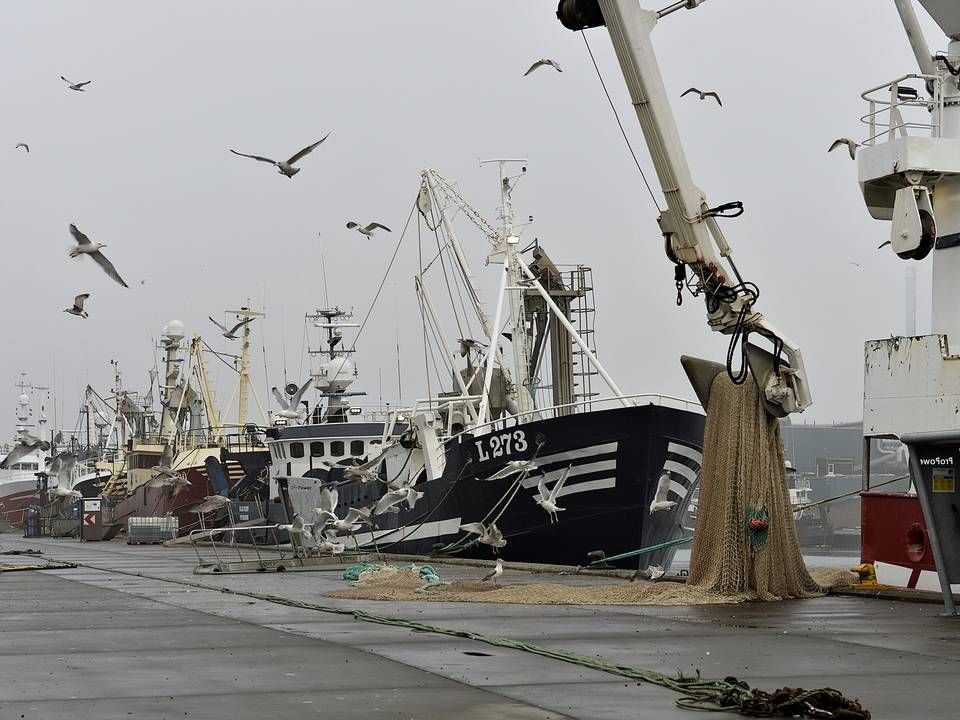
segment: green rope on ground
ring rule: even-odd
[[[371,563],[359,563],[347,567],[342,574],[343,579],[349,581],[357,581],[362,574],[370,572],[377,572],[386,567],[392,567],[398,569],[416,570],[419,574],[420,578],[426,583],[432,584],[441,582],[440,576],[432,566],[428,565],[418,565],[414,564],[406,565],[394,565]]]
[[[871,715],[854,700],[849,700],[837,691],[829,688],[808,691],[794,688],[783,688],[770,693],[751,689],[746,683],[730,677],[719,680],[702,679],[699,674],[690,678],[680,673],[676,677],[653,671],[614,663],[564,650],[549,648],[526,642],[464,630],[456,630],[374,613],[363,610],[324,605],[267,594],[231,589],[184,579],[171,578],[80,563],[64,563],[107,573],[120,574],[260,600],[280,605],[351,617],[359,621],[472,640],[494,646],[517,650],[603,672],[664,687],[683,695],[675,703],[680,707],[700,710],[736,712],[745,716],[759,717],[842,718],[846,720],[870,720]]]
[[[616,555],[615,556],[600,558],[589,563],[588,567],[595,565],[618,560],[644,554],[675,545],[683,544],[692,542],[694,536],[685,536],[679,538]]]

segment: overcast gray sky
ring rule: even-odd
[[[331,301],[366,312],[416,193],[420,168],[431,165],[459,183],[465,196],[492,220],[498,197],[495,170],[477,166],[480,156],[528,156],[529,174],[514,196],[519,215],[536,217],[526,237],[538,236],[556,262],[583,263],[595,268],[599,355],[625,390],[692,396],[677,360],[683,352],[722,360],[727,340],[708,331],[701,302],[675,308],[672,269],[664,257],[654,208],[625,148],[580,37],[558,25],[554,0],[484,3],[455,0],[316,2],[167,2],[4,2],[0,36],[0,230],[6,250],[1,289],[7,320],[0,365],[0,425],[12,433],[14,383],[23,371],[36,383],[55,385],[70,428],[87,381],[105,394],[112,383],[111,358],[120,362],[128,387],[145,389],[159,331],[173,317],[225,348],[206,317],[249,300],[269,315],[256,331],[266,347],[270,378],[256,362],[259,392],[283,380],[283,356],[292,381],[307,372],[301,355],[304,312],[323,304],[320,258],[325,252]],[[671,15],[655,30],[655,42],[695,180],[714,204],[740,198],[747,213],[723,225],[742,272],[763,288],[759,309],[802,346],[815,403],[802,418],[827,421],[861,417],[863,340],[904,332],[904,262],[875,248],[888,237],[889,225],[869,219],[858,191],[855,162],[825,149],[838,136],[862,137],[860,91],[916,69],[892,2],[873,0],[712,0],[698,10]],[[395,338],[399,329],[406,401],[425,393],[420,323],[412,280],[417,264],[414,242],[405,247],[359,345],[360,388],[377,397],[378,368],[383,368],[385,399],[395,401]],[[587,33],[644,168],[651,164],[605,29]],[[70,221],[100,243],[132,288],[120,288],[89,261],[68,259]],[[333,129],[330,139],[302,163],[302,173],[289,181],[267,166],[231,155],[227,148],[284,158]],[[485,287],[495,288],[496,272],[480,273],[486,245],[466,226],[460,232]],[[343,228],[348,219],[381,221],[396,231],[368,240]],[[920,331],[929,329],[929,262],[919,265]],[[678,96],[690,84],[719,91],[725,107]],[[60,312],[80,291],[92,292],[85,321]],[[565,70],[521,77],[532,59],[555,58]],[[230,374],[213,362],[221,402],[230,394]],[[933,48],[946,45],[936,27],[918,7]],[[93,82],[84,94],[66,90],[60,76]],[[31,144],[29,156],[13,148],[18,141]]]

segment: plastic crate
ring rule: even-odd
[[[178,518],[164,516],[160,517],[132,517],[127,520],[127,544],[158,544],[177,537],[178,529]]]

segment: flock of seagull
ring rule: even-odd
[[[129,288],[114,266],[101,251],[107,244],[92,241],[88,236],[79,230],[75,224],[70,224],[69,229],[77,245],[68,252],[71,259],[86,255],[99,265],[108,276],[125,288]],[[323,143],[332,134],[330,130],[319,140],[305,147],[285,160],[275,160],[264,156],[245,153],[229,148],[231,153],[275,166],[280,174],[291,179],[302,169],[295,165]],[[84,305],[91,295],[88,291],[76,295],[71,306],[62,311],[80,318],[88,318],[89,314]],[[379,222],[372,222],[362,225],[353,220],[346,224],[347,229],[356,230],[367,238],[372,237],[377,230],[392,231],[387,226]],[[60,77],[71,91],[85,92],[93,80],[74,82],[62,75]],[[235,339],[235,331],[243,326],[249,319],[243,321],[229,330],[212,318],[211,319],[223,332],[224,338]],[[25,142],[18,142],[13,149],[30,153],[30,145]]]
[[[311,523],[295,513],[290,523],[279,527],[320,551],[338,554],[345,550],[345,542],[339,532],[352,536],[364,527],[376,528],[375,517],[387,513],[397,513],[403,504],[411,511],[424,494],[414,488],[412,479],[390,483],[386,492],[374,503],[366,507],[351,507],[342,519],[336,514],[339,498],[335,487],[323,487],[320,492],[320,506],[313,509]],[[112,279],[125,288],[129,288],[112,263],[101,251],[107,244],[93,241],[72,223],[68,228],[77,245],[68,252],[71,259],[87,255]],[[229,149],[232,154],[275,166],[279,174],[291,179],[302,170],[295,165],[331,137],[332,130],[283,161]],[[557,522],[557,513],[565,511],[557,502],[573,465],[564,470],[551,489],[547,487],[545,475],[541,472],[534,501],[548,514],[551,523]],[[72,489],[72,476],[77,457],[65,452],[48,459],[48,474],[68,479],[66,483],[59,483],[51,492],[58,497],[80,497],[81,493]],[[474,542],[490,546],[496,552],[508,543],[494,521],[461,524],[460,529],[474,537]],[[312,383],[311,377],[287,399],[275,386],[272,392],[282,407],[277,415],[290,419],[302,419],[301,399]],[[340,467],[346,479],[364,482],[380,481],[379,468],[385,458],[385,452],[371,461],[356,465]],[[0,468],[7,467],[35,450],[50,450],[50,443],[25,433],[17,444],[0,464]],[[484,480],[490,482],[519,474],[518,482],[539,468],[534,460],[513,460]],[[170,486],[176,495],[190,483],[183,475],[169,468],[160,467],[148,484],[152,487]],[[215,495],[206,497],[190,509],[199,516],[224,508],[231,502],[227,496]],[[390,228],[379,222],[363,224],[350,220],[345,226],[371,239],[377,231],[391,232]],[[225,339],[237,339],[236,333],[254,318],[245,318],[229,327],[210,317]],[[72,306],[63,311],[85,319],[89,316],[84,306],[91,293],[85,292],[75,296]],[[563,72],[558,62],[549,58],[539,58],[526,70],[525,77],[541,68],[551,68],[557,72]],[[722,102],[718,93],[690,87],[680,97],[695,93],[700,100],[713,99],[722,107]],[[74,82],[61,75],[69,90],[84,93],[92,81]],[[482,579],[496,581],[503,573],[503,560],[498,557],[494,568]],[[841,144],[847,144],[853,158],[856,144],[842,138],[831,145],[831,151]],[[651,505],[651,513],[660,508],[660,492]],[[30,146],[22,141],[14,147],[30,153]]]

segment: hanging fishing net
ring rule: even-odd
[[[749,380],[740,385],[734,384],[726,373],[719,373],[712,384],[706,423],[697,527],[692,546],[688,585],[726,596],[739,596],[745,599],[772,600],[815,596],[825,591],[808,573],[799,546],[786,482],[783,449],[778,420],[767,413],[757,385]]]

